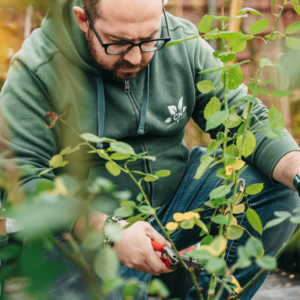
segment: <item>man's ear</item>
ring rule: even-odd
[[[87,19],[84,12],[83,8],[82,8],[78,6],[74,6],[73,9],[74,14],[77,22],[79,26],[84,33],[87,33],[89,26]]]

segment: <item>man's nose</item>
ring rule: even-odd
[[[133,65],[139,65],[141,63],[142,57],[142,53],[139,47],[137,46],[135,46],[128,52],[124,54],[124,59],[129,62]]]

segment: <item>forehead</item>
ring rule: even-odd
[[[102,30],[109,31],[117,31],[120,33],[128,33],[128,31],[137,31],[141,32],[152,31],[159,28],[161,18],[162,10],[162,0],[101,0],[99,8],[101,17],[97,21],[99,27],[102,27]]]

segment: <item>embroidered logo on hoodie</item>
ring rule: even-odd
[[[169,111],[172,116],[165,120],[165,123],[172,123],[166,128],[168,128],[174,125],[180,121],[186,114],[185,111],[187,107],[188,106],[184,106],[183,108],[183,97],[181,97],[178,104],[178,108],[174,105],[168,106]]]

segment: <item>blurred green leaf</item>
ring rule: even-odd
[[[158,178],[166,177],[170,176],[171,172],[172,171],[166,170],[159,170],[161,171],[157,171],[155,174],[155,176],[160,177]]]
[[[120,167],[119,167],[115,164],[109,161],[105,164],[107,170],[114,176],[116,176],[120,175],[121,171]]]
[[[227,217],[223,215],[220,214],[216,216],[211,219],[211,221],[217,224],[222,224],[227,225],[228,221]]]
[[[290,213],[286,211],[275,211],[274,214],[276,217],[283,218],[290,218],[292,216],[291,213]]]
[[[136,155],[135,151],[134,150],[130,145],[123,142],[112,142],[110,145],[111,148],[117,152],[123,154]]]
[[[103,284],[102,288],[103,292],[105,295],[109,294],[115,290],[119,287],[124,284],[124,280],[123,279],[118,277],[113,277],[115,278],[110,278],[104,281]]]
[[[212,82],[208,80],[204,80],[202,81],[201,81],[197,83],[197,87],[200,92],[204,94],[209,93],[213,90],[214,90],[214,86],[213,82]]]
[[[130,154],[114,153],[111,155],[111,159],[116,160],[123,160],[128,159],[132,156]]]
[[[277,218],[275,219],[274,219],[270,221],[265,225],[264,230],[268,229],[269,228],[273,227],[281,223],[287,219],[288,218]]]
[[[111,278],[115,278],[115,277],[117,273],[119,262],[116,254],[112,248],[108,247],[106,247],[101,250],[97,255],[94,262],[94,269],[97,275],[104,281]]]
[[[104,234],[99,232],[93,231],[91,232],[89,232],[85,237],[82,244],[81,245],[82,247],[87,249],[90,250],[94,250],[98,249],[102,246],[104,237]]]
[[[135,279],[130,279],[126,281],[123,289],[122,292],[123,299],[133,299],[139,290],[140,289],[142,288],[143,290],[143,283]]]
[[[231,227],[228,233],[228,239],[230,240],[234,240],[238,239],[243,235],[244,231],[245,230],[241,227],[237,225],[231,225]]]
[[[268,130],[266,136],[269,139],[281,139],[282,137],[283,131],[284,133],[284,128],[282,127],[276,127],[276,128]]]
[[[138,208],[138,209],[141,213],[153,215],[155,214],[155,210],[151,207],[149,206],[143,205],[139,207]]]
[[[226,266],[225,260],[217,258],[216,259],[210,260],[205,266],[205,268],[207,272],[212,274],[217,272],[225,268]]]
[[[110,237],[113,241],[117,241],[121,239],[123,234],[123,230],[119,225],[113,224],[106,224],[104,227],[104,231],[106,235]]]
[[[259,216],[253,209],[249,208],[246,213],[247,218],[251,226],[261,235],[262,235],[263,229],[262,223],[260,218]]]
[[[258,85],[256,89],[256,93],[262,95],[268,95],[268,93],[262,88]],[[247,85],[248,88],[253,92],[254,90],[255,84],[251,84]],[[255,96],[254,94],[253,96]]]
[[[229,116],[228,119],[229,123],[228,121],[228,128],[234,128],[238,126],[242,123],[242,121],[238,115],[237,116],[236,112],[232,112]]]
[[[137,199],[137,201],[141,202],[144,198],[143,194],[141,193],[139,193],[136,199]]]
[[[276,269],[277,265],[277,264],[274,258],[270,256],[266,255],[256,260],[257,265],[262,268],[266,270],[272,270]]]
[[[256,23],[251,24],[249,28],[249,32],[253,35],[258,34],[262,32],[268,27],[269,23],[269,19],[264,19],[260,20],[255,22]]]
[[[159,296],[164,298],[169,297],[170,293],[168,289],[164,283],[160,280],[157,277],[150,282],[149,289],[149,293],[152,294],[158,294]]]
[[[260,240],[252,238],[249,238],[246,244],[246,247],[250,254],[250,256],[253,256],[258,258],[263,255],[264,251],[262,243]]]
[[[256,146],[256,139],[253,133],[251,132],[247,132],[245,136],[244,144],[242,148],[243,152],[242,153],[245,158],[252,154]],[[240,148],[241,146],[242,140],[242,136],[238,136],[236,143],[237,147]]]
[[[299,16],[300,14],[300,6],[293,6],[294,9]]]
[[[300,31],[300,21],[296,21],[298,22],[295,22],[291,24],[286,28],[285,33],[286,34],[292,34],[298,31],[299,29]]]
[[[153,182],[158,180],[160,178],[156,176],[151,174],[147,174],[147,176],[142,179],[146,182]]]
[[[266,66],[271,66],[275,67],[275,66],[269,59],[265,59],[265,58],[261,60],[260,63],[260,67],[262,68]]]
[[[114,213],[115,216],[118,216],[124,218],[131,216],[133,214],[133,210],[131,208],[121,207],[117,209],[116,209]]]
[[[212,242],[214,238],[212,237],[214,236],[209,235],[205,237],[201,240],[201,244],[202,246],[205,245],[210,245]]]
[[[207,120],[206,127],[206,132],[219,126],[225,122],[229,115],[229,112],[225,110],[223,111],[221,111],[214,114]]]
[[[290,48],[294,49],[298,51],[300,51],[300,40],[295,38],[287,37],[286,40],[286,45]],[[300,11],[300,6],[299,9]],[[295,9],[295,6],[294,7]]]
[[[191,38],[187,38],[173,41],[173,42],[167,44],[165,48],[170,48],[168,47],[174,46],[186,41],[192,40],[198,38],[199,38],[199,36],[195,36]]]
[[[260,12],[252,8],[247,7],[242,9],[237,13],[237,15],[241,15],[244,14],[249,13],[253,15],[262,15]]]
[[[281,98],[284,97],[288,96],[290,93],[289,91],[279,90],[275,90],[271,92],[271,95],[277,97]]]
[[[279,117],[281,117],[275,122],[274,122],[269,126],[273,129],[280,127],[284,128],[285,126],[285,122],[283,114],[279,109],[274,106],[273,106],[269,109],[268,114],[268,119],[270,122]]]
[[[186,229],[192,229],[194,227],[195,223],[195,218],[191,218],[188,220],[184,221],[180,224],[181,226],[181,228]]]
[[[248,42],[240,37],[236,37],[232,39],[231,39],[229,43],[230,43],[230,47],[231,51],[236,52],[241,52],[245,50],[247,43]]]

